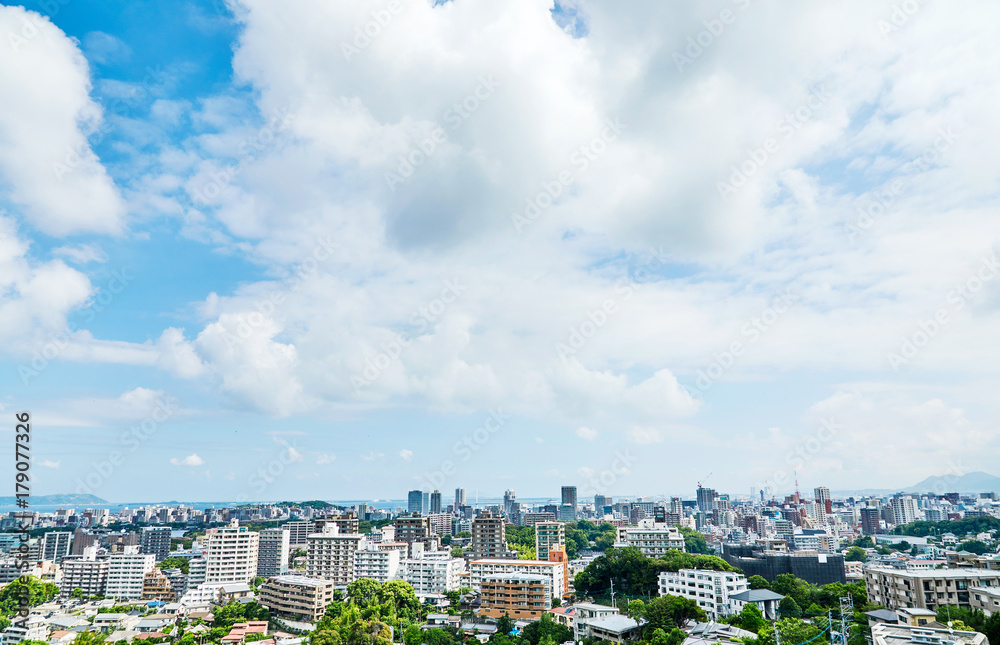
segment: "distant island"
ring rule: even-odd
[[[91,494],[57,494],[55,495],[32,495],[29,502],[30,506],[41,505],[39,506],[58,505],[78,506],[85,505],[106,505],[111,504],[107,501]],[[15,505],[17,502],[17,498],[13,496],[0,497],[0,505]]]

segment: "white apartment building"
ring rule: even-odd
[[[354,580],[354,569],[355,555],[363,538],[361,534],[340,534],[336,525],[326,525],[322,533],[312,533],[307,538],[306,577],[333,580],[337,586],[345,586]]]
[[[97,560],[96,555],[97,547],[91,546],[84,549],[84,556],[77,558],[65,559],[60,566],[62,574],[60,582],[60,591],[63,596],[70,596],[75,588],[81,588],[85,597],[104,595],[108,575],[109,563],[108,559]]]
[[[461,558],[451,558],[447,552],[429,552],[418,558],[402,559],[399,574],[401,578],[412,586],[417,594],[439,594],[460,589],[461,585],[460,574],[465,572],[465,561]]]
[[[711,620],[737,613],[730,602],[730,596],[750,589],[745,576],[734,572],[688,569],[683,569],[677,572],[664,571],[659,574],[659,596],[671,595],[682,596],[696,601]]]
[[[118,599],[138,600],[142,599],[143,583],[146,573],[151,572],[155,565],[155,554],[142,554],[138,545],[124,546],[124,552],[111,555],[109,559],[105,592],[106,596]]]
[[[269,528],[260,531],[257,565],[257,575],[267,578],[287,573],[290,548],[290,532],[281,528]]]
[[[563,563],[535,560],[482,559],[472,561],[469,565],[469,585],[476,593],[480,592],[482,577],[487,575],[516,573],[548,576],[550,583],[549,588],[553,590],[553,596],[562,597],[567,590]]]
[[[44,534],[41,549],[41,559],[59,563],[65,556],[69,554],[71,541],[73,533],[66,531],[52,531]]]
[[[229,526],[209,529],[204,537],[206,569],[205,583],[249,583],[257,574],[259,543],[259,534],[239,525],[239,520],[233,520]]]
[[[917,510],[916,501],[913,497],[907,496],[897,496],[892,498],[891,502],[891,506],[893,514],[893,523],[897,525],[911,523],[917,519]]]
[[[401,551],[396,549],[378,549],[379,545],[371,544],[354,552],[354,579],[366,578],[382,582],[398,578],[401,557]]]
[[[679,530],[674,526],[658,525],[650,521],[642,520],[638,526],[618,527],[618,540],[614,546],[619,548],[626,547],[635,547],[648,557],[660,557],[670,550],[685,551],[684,539]]]

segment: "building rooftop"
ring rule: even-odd
[[[731,599],[747,602],[758,602],[776,600],[780,600],[785,597],[768,589],[757,589],[744,591],[730,596]]]
[[[588,625],[611,632],[620,633],[637,628],[640,624],[636,620],[620,614],[611,614],[603,617],[585,620]]]

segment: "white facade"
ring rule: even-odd
[[[96,546],[85,547],[83,557],[64,560],[60,566],[62,574],[60,585],[60,591],[63,596],[70,596],[75,588],[82,589],[84,597],[97,596],[103,596],[105,592],[109,563],[107,559],[96,560]]]
[[[354,567],[355,555],[363,538],[361,534],[340,534],[336,525],[326,525],[323,532],[310,534],[307,539],[306,575],[310,577],[334,581],[337,586],[346,586],[354,580]]]
[[[141,600],[145,574],[155,567],[155,556],[151,554],[145,554],[139,553],[139,546],[135,546],[126,546],[124,552],[111,555],[108,562],[108,568],[105,595],[114,598],[122,598],[130,600]]]
[[[437,594],[460,589],[460,576],[465,570],[465,561],[461,558],[451,558],[448,553],[431,553],[421,558],[402,560],[400,570],[400,577],[412,586],[417,594]]]
[[[398,578],[401,551],[394,549],[382,550],[375,548],[358,549],[354,554],[354,579],[366,578],[382,582]]]
[[[259,535],[259,542],[257,568],[257,576],[270,577],[287,573],[290,548],[290,532],[280,528],[269,528],[261,531]]]
[[[238,520],[233,520],[229,526],[209,529],[204,537],[206,566],[205,583],[249,583],[257,574],[257,567],[259,544],[259,533],[249,531],[247,527],[240,527]]]
[[[669,595],[682,596],[696,601],[699,607],[712,619],[737,613],[730,600],[730,596],[749,589],[745,576],[734,572],[688,569],[683,569],[677,572],[664,571],[659,574],[659,596]]]
[[[670,550],[685,551],[684,538],[676,527],[650,523],[632,527],[618,527],[618,541],[614,546],[619,547],[635,547],[648,557],[660,557]]]

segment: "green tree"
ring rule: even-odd
[[[767,624],[760,609],[756,603],[746,603],[737,616],[737,625],[742,629],[756,633]]]
[[[800,606],[792,596],[785,596],[779,603],[778,609],[782,617],[792,618],[802,616],[802,611]]]
[[[555,643],[562,643],[573,639],[573,634],[572,629],[559,624],[554,621],[551,613],[546,612],[542,614],[539,620],[528,624],[522,631],[521,636],[521,640],[532,645],[540,645],[543,639],[547,638],[552,640]]]
[[[675,627],[680,627],[688,620],[705,620],[706,616],[695,600],[678,596],[667,595],[652,599],[645,607],[645,616],[648,622],[646,630],[649,634],[658,629],[669,630]]]
[[[753,590],[762,589],[770,589],[770,584],[766,579],[759,575],[753,575],[748,578],[747,581],[749,589]]]
[[[852,546],[847,551],[845,555],[845,560],[849,561],[866,562],[867,555],[864,549],[856,546]]]
[[[78,633],[72,642],[75,645],[101,645],[107,637],[108,633],[100,632],[88,631]]]
[[[188,558],[174,557],[169,557],[160,562],[158,566],[161,570],[173,568],[179,569],[185,574],[189,573],[190,562]]]
[[[513,620],[510,618],[509,613],[505,612],[504,615],[499,618],[497,624],[497,634],[508,635],[513,631],[514,627]]]
[[[793,598],[800,608],[811,604],[811,599],[813,588],[809,583],[790,574],[779,574],[771,585],[771,590],[777,593]]]
[[[804,643],[819,634],[821,630],[816,626],[796,618],[781,618],[772,625],[766,625],[759,630],[756,645],[775,645],[774,629],[776,627],[782,644],[793,644]]]
[[[866,535],[854,541],[853,546],[863,548],[875,548],[875,544],[871,537]]]
[[[957,547],[959,551],[966,551],[980,555],[991,552],[991,548],[981,541],[977,540],[971,540],[961,543]]]
[[[685,526],[677,526],[685,540],[685,549],[688,553],[705,554],[712,554],[713,552],[708,546],[705,536],[700,532]]]
[[[640,599],[634,599],[629,602],[626,612],[627,615],[632,618],[637,620],[645,616],[645,603]]]
[[[78,599],[82,599],[84,596],[84,592],[82,588],[77,587],[72,590],[71,594],[71,598]]]

